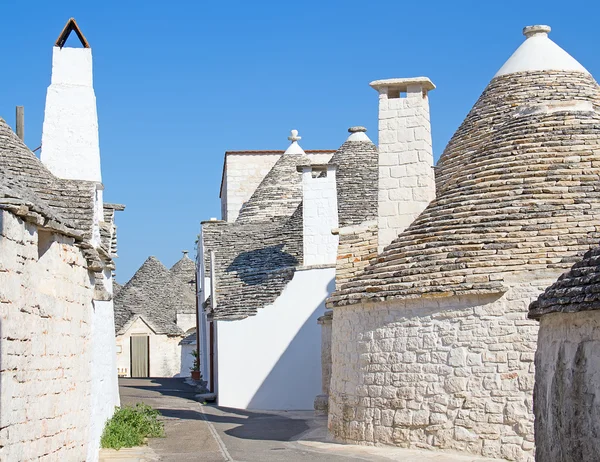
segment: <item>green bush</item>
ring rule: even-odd
[[[160,437],[164,436],[164,430],[163,423],[158,420],[159,412],[142,403],[138,403],[134,406],[125,406],[121,408],[117,408],[112,418],[108,420],[104,429],[101,439],[101,448],[107,448],[120,449],[124,447],[131,447],[143,445],[145,437]]]

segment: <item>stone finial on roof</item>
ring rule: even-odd
[[[298,143],[298,142],[301,138],[298,134],[298,130],[292,129],[290,135],[288,138],[292,143],[291,144],[285,152],[284,154],[293,154],[298,155],[298,154],[302,155],[305,154],[304,150],[302,149]]]
[[[367,129],[365,127],[361,126],[354,126],[347,129],[350,134],[348,138],[347,137],[347,141],[354,141],[361,142],[363,141],[372,142],[366,134]]]
[[[537,71],[576,71],[588,74],[590,73],[576,60],[547,36],[552,27],[545,25],[532,25],[524,28],[523,33],[526,39],[498,71],[494,77],[518,72]]]
[[[182,251],[183,257],[184,258],[189,258],[188,255],[189,251],[188,250],[184,250]]]
[[[527,26],[523,28],[523,35],[524,35],[528,38],[538,34],[544,34],[546,37],[551,31],[551,27],[546,25],[534,25],[530,26]]]

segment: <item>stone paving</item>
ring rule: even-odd
[[[188,461],[211,462],[272,462],[307,461],[340,462],[344,461],[463,462],[483,462],[492,460],[461,454],[401,449],[393,447],[375,447],[334,444],[327,438],[325,417],[315,417],[313,411],[276,412],[229,409],[198,403],[194,398],[196,391],[180,379],[119,379],[122,405],[143,402],[161,411],[165,424],[166,438],[150,439],[146,452],[136,450],[132,457],[118,459],[113,455],[102,460],[183,462]]]

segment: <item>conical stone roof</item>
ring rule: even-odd
[[[369,220],[377,220],[378,180],[378,150],[366,134],[366,129],[362,127],[351,127],[349,131],[351,135],[334,154],[329,163],[337,166],[336,175],[339,226],[341,227],[359,224]]]
[[[594,310],[600,310],[600,247],[595,247],[587,252],[581,261],[575,264],[568,272],[564,274],[535,301],[529,306],[529,318],[538,319],[543,315],[555,312],[563,312],[567,313]]]
[[[196,276],[196,268],[195,264],[188,256],[188,251],[183,251],[183,257],[171,267],[170,272],[190,289],[195,294]]]
[[[151,255],[122,289],[116,295],[114,300],[115,318],[115,327],[118,334],[134,315],[140,315],[146,319],[159,334],[183,334],[182,330],[176,325],[177,313],[195,311],[195,300],[192,292],[157,259]]]
[[[296,211],[302,200],[302,190],[301,177],[297,170],[297,166],[307,156],[297,142],[297,130],[289,139],[293,140],[291,145],[275,164],[259,185],[250,198],[242,207],[235,223],[249,223],[273,220],[281,218],[288,218]]]
[[[17,136],[2,118],[0,118],[0,181],[6,185],[10,183],[16,186],[18,182],[21,191],[29,191],[28,195],[40,207],[45,207],[52,210],[54,219],[68,227],[90,237],[93,225],[93,210],[95,187],[93,182],[69,180],[63,180],[55,177]]]
[[[600,87],[586,71],[568,70],[522,71],[501,75],[492,80],[447,146],[436,168],[437,196],[419,217],[370,264],[362,275],[346,284],[329,299],[330,306],[397,298],[462,294],[496,293],[506,290],[505,280],[513,274],[528,271],[560,271],[569,267],[599,239],[600,203]]]

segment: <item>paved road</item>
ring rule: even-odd
[[[488,460],[466,455],[385,447],[352,446],[332,443],[326,439],[325,418],[316,418],[313,412],[260,412],[221,408],[209,405],[203,405],[194,400],[195,390],[180,379],[119,379],[122,405],[144,402],[161,412],[165,423],[166,438],[149,439],[149,445],[162,462],[293,462],[297,461],[324,462],[361,461],[379,462],[390,461],[413,462],[481,462]]]
[[[248,462],[310,461],[337,462],[366,459],[324,454],[306,447],[294,441],[296,437],[310,429],[309,419],[313,413],[294,413],[294,419],[277,414],[246,411],[205,406],[193,400],[195,390],[180,379],[168,379],[120,379],[121,404],[133,404],[141,401],[159,410],[164,417],[166,438],[151,439],[148,444],[164,462],[198,461],[203,462],[221,462],[225,461]]]

